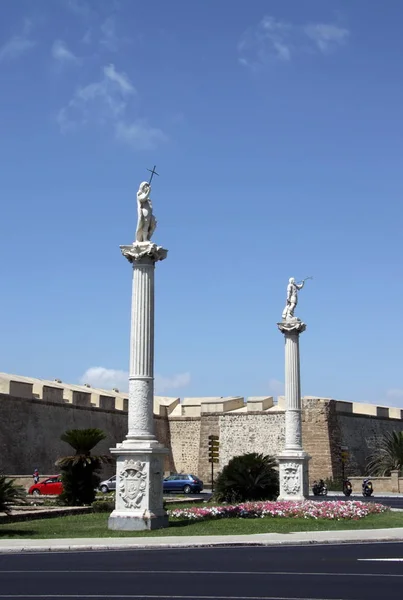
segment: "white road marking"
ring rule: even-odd
[[[365,561],[384,562],[403,562],[403,558],[364,558],[362,559],[356,559],[359,561]]]
[[[0,598],[4,598],[8,599],[13,598],[47,598],[51,599],[56,598],[65,599],[88,599],[129,599],[144,599],[167,600],[327,600],[320,598],[288,597],[270,596],[272,597],[262,596],[214,596],[176,595],[147,595],[143,594],[139,595],[98,595],[100,594],[92,595],[85,594],[75,595],[59,595],[55,594],[49,595],[36,595],[23,594],[19,595],[0,595]],[[331,599],[334,600],[347,600],[345,599]]]
[[[142,575],[154,575],[158,574],[169,575],[218,575],[233,576],[237,575],[248,576],[294,576],[299,577],[303,576],[324,577],[332,576],[355,577],[388,577],[403,578],[403,574],[375,573],[357,573],[325,572],[299,572],[245,571],[232,571],[172,570],[75,570],[0,570],[0,574],[35,574],[39,576],[43,574],[65,574],[74,575],[91,574],[99,576],[104,574],[107,575],[115,574]],[[0,595],[0,598],[4,597]]]

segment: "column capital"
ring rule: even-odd
[[[142,259],[148,259],[154,263],[158,261],[163,260],[167,257],[168,250],[151,242],[135,242],[130,245],[121,245],[120,248],[123,256],[132,264],[143,262]]]
[[[279,331],[285,335],[298,335],[305,331],[307,325],[298,318],[293,318],[291,319],[283,320],[277,324]]]

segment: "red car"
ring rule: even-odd
[[[31,486],[28,493],[34,495],[60,495],[63,490],[63,486],[60,475],[55,475],[40,482]]]

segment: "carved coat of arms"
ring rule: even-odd
[[[284,463],[281,474],[282,476],[282,489],[288,494],[292,495],[298,493],[300,489],[300,476],[298,467],[292,463]]]
[[[138,508],[140,505],[146,491],[146,486],[147,474],[144,470],[146,463],[132,460],[125,461],[123,469],[120,474],[119,481],[119,494],[127,508]]]

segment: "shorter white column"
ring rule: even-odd
[[[300,379],[299,336],[306,328],[306,324],[295,317],[278,323],[278,327],[285,337],[285,398],[286,402],[285,415],[285,448],[278,456],[280,479],[280,494],[278,500],[303,500],[309,496],[309,480],[308,463],[310,456],[303,450],[302,441],[302,411],[301,402]]]

